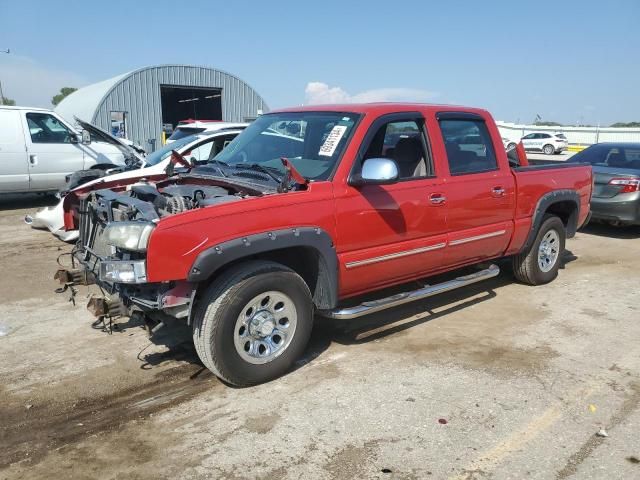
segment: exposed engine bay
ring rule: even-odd
[[[193,183],[178,184],[174,183],[141,181],[132,185],[128,185],[124,191],[117,191],[110,189],[99,190],[91,193],[86,200],[93,204],[93,210],[102,221],[129,221],[142,219],[153,220],[195,209],[236,201],[255,195],[228,185],[222,186]]]

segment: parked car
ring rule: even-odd
[[[211,131],[215,131],[220,129],[219,125],[223,124],[227,128],[235,126],[245,127],[247,123],[225,123],[217,121],[202,121],[190,120],[179,123],[178,125],[166,142],[168,144],[190,135]]]
[[[100,190],[79,188],[65,197],[65,227],[79,228],[80,238],[74,253],[79,270],[58,271],[57,279],[70,284],[80,278],[96,282],[113,296],[92,298],[88,307],[98,317],[124,312],[144,320],[154,332],[170,321],[183,321],[192,326],[195,347],[204,365],[228,383],[244,387],[283,375],[304,350],[311,333],[314,314],[337,319],[352,319],[493,277],[500,272],[492,260],[510,256],[517,279],[532,286],[547,283],[557,277],[565,242],[588,217],[592,183],[591,167],[577,164],[529,166],[523,149],[517,148],[520,166],[511,168],[498,129],[489,113],[481,109],[434,105],[382,103],[300,107],[262,115],[210,162],[170,178],[105,182]],[[470,266],[477,269],[450,280],[387,296],[381,289]],[[297,122],[298,137],[274,134],[275,126]],[[399,136],[390,155],[386,135],[410,129],[419,134]],[[357,296],[376,295],[378,300],[359,302]],[[479,144],[461,143],[472,135]]]
[[[72,192],[76,189],[81,188],[85,191],[101,188],[103,184],[108,184],[115,181],[137,181],[143,178],[163,178],[167,176],[165,172],[173,150],[177,151],[189,161],[196,163],[205,162],[212,158],[221,151],[243,130],[244,126],[227,127],[228,124],[218,123],[218,130],[185,137],[156,151],[148,156],[139,164],[110,175],[92,179],[80,185],[74,185]],[[55,206],[43,208],[34,214],[25,216],[25,222],[34,228],[50,230],[54,235],[66,242],[75,242],[78,238],[78,229],[64,229],[64,212],[63,208],[64,196]]]
[[[88,131],[82,132],[77,130],[55,112],[46,109],[22,107],[0,106],[0,193],[15,192],[55,192],[65,187],[66,176],[76,170],[95,168],[108,168],[125,165],[129,151],[119,144],[93,136]]]
[[[560,153],[568,149],[568,141],[565,135],[561,133],[549,134],[551,133],[531,133],[524,136],[521,140],[526,151],[541,151],[547,155],[551,155]]]
[[[505,137],[501,137],[505,150],[509,151],[515,149],[517,145],[518,142],[513,141]]]
[[[607,222],[617,226],[628,225],[640,225],[640,143],[601,143],[595,144],[572,156],[567,162],[574,163],[587,163],[592,165],[595,181],[591,203],[592,219]]]

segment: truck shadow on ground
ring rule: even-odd
[[[0,194],[0,211],[7,211],[18,210],[28,208],[38,208],[56,205],[60,200],[52,194]]]
[[[293,372],[317,360],[334,342],[343,345],[354,345],[367,343],[399,333],[492,299],[496,297],[500,288],[515,282],[508,259],[497,262],[502,270],[498,276],[486,281],[373,314],[350,320],[333,320],[316,315],[312,336],[304,354],[294,365]],[[208,372],[198,357],[191,338],[191,327],[182,322],[177,322],[173,325],[166,326],[150,338],[149,344],[138,353],[141,369],[150,370],[166,362],[176,362],[192,364],[198,368],[189,378],[193,378]],[[144,328],[143,322],[129,319],[116,323],[113,334],[123,334],[132,329]],[[377,298],[417,288],[425,283],[413,282],[379,292]],[[429,278],[429,283],[433,284],[451,277],[467,273],[467,268],[448,275]],[[561,268],[578,258],[570,250],[565,250],[562,261]],[[163,345],[167,350],[146,352],[151,345]],[[361,301],[372,298],[364,297],[356,300]]]
[[[502,270],[497,277],[419,301],[409,303],[373,314],[350,320],[334,320],[317,316],[311,341],[303,357],[295,369],[300,368],[316,359],[334,342],[343,345],[352,345],[363,344],[396,334],[495,298],[499,289],[516,281],[512,272],[510,261],[503,260],[496,262]],[[391,289],[387,289],[376,296],[378,298],[418,288],[428,282],[414,282]],[[434,284],[452,277],[468,273],[467,269],[455,271],[451,274],[429,278],[429,283]],[[579,258],[569,250],[565,250],[560,268],[564,269],[566,265]],[[361,297],[359,301],[370,300],[372,297]]]
[[[509,272],[503,272],[498,276],[492,279],[428,298],[424,300],[417,301],[352,320],[328,320],[333,341],[343,345],[352,345],[368,343],[405,331],[478,304],[492,299],[497,296],[496,290],[515,281]]]
[[[605,237],[620,239],[635,239],[640,238],[640,226],[621,226],[623,227],[614,226],[603,223],[594,223],[592,222],[580,229],[580,233]]]

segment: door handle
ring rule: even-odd
[[[492,195],[495,197],[501,197],[505,195],[505,190],[504,188],[500,186],[495,186],[491,191]]]
[[[29,155],[29,161],[30,165],[34,166],[37,165],[38,161],[37,159],[37,155],[33,154]]]
[[[443,194],[435,193],[430,195],[429,199],[431,204],[436,205],[441,205],[445,203],[446,202],[446,198]]]

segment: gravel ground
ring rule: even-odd
[[[141,327],[123,321],[112,334],[91,327],[91,319],[83,305],[91,289],[79,288],[75,307],[67,294],[55,294],[51,277],[56,268],[56,257],[70,249],[46,232],[35,231],[20,222],[24,214],[51,200],[28,197],[0,198],[0,256],[4,273],[0,284],[0,479],[155,479],[159,478],[398,479],[566,479],[640,479],[640,322],[640,229],[616,229],[597,225],[588,227],[567,243],[564,268],[555,282],[538,288],[515,284],[507,269],[492,281],[360,320],[341,323],[318,319],[311,345],[292,373],[278,380],[255,388],[233,389],[218,382],[197,360],[187,329],[170,331],[152,344]],[[595,435],[602,428],[608,437]]]

